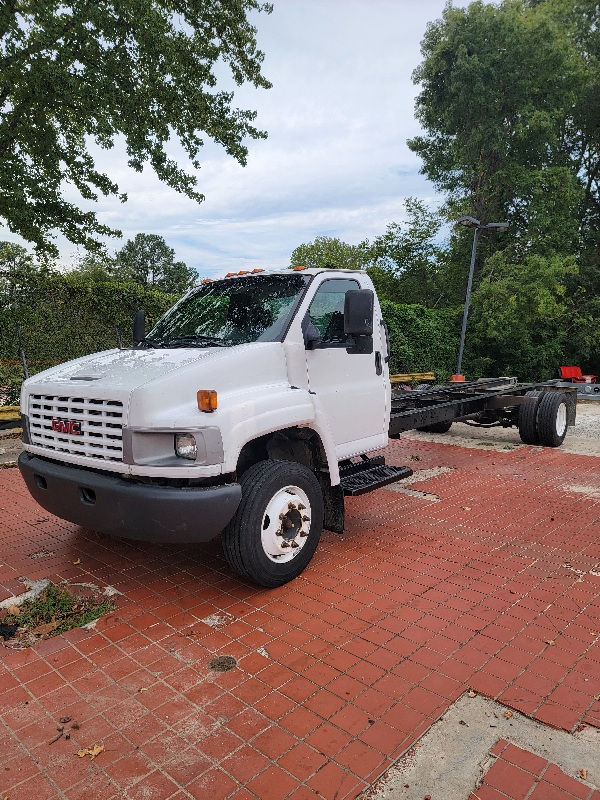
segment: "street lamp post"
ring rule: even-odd
[[[464,226],[474,228],[474,234],[469,272],[462,324],[457,365],[457,375],[461,375],[462,362],[469,309],[473,278],[479,233],[481,230],[492,229],[502,232],[506,231],[509,225],[509,222],[494,222],[481,225],[480,221],[470,216],[463,216],[456,220],[455,222]]]

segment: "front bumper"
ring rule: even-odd
[[[219,535],[233,517],[241,499],[241,488],[239,484],[227,484],[211,487],[182,488],[134,483],[117,476],[103,474],[73,466],[60,464],[23,452],[18,461],[20,471],[33,498],[45,509],[56,516],[86,528],[122,538],[165,543],[195,543],[208,541]]]

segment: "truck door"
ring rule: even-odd
[[[309,388],[314,393],[317,407],[324,412],[335,443],[338,460],[383,446],[387,443],[387,391],[388,371],[384,359],[386,353],[382,343],[382,327],[375,318],[372,354],[347,353],[344,329],[344,303],[346,291],[361,288],[357,280],[345,278],[331,278],[321,284],[311,302],[308,312],[312,323],[320,332],[320,339],[311,350],[306,351]]]

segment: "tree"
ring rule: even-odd
[[[93,283],[106,282],[114,279],[115,263],[115,259],[102,252],[87,252],[78,262],[73,271],[74,275],[79,275],[82,279]]]
[[[550,362],[564,358],[586,359],[589,369],[597,368],[587,358],[597,358],[597,318],[600,287],[600,120],[596,98],[600,89],[600,7],[595,0],[503,0],[497,4],[474,2],[465,8],[446,7],[441,19],[430,24],[422,43],[423,60],[413,75],[420,88],[415,109],[425,132],[409,141],[409,147],[423,159],[422,170],[446,196],[444,211],[449,221],[466,213],[484,222],[508,220],[511,228],[502,238],[489,234],[480,238],[467,342],[471,361],[503,373],[519,360],[524,378],[548,374]],[[454,227],[442,270],[449,303],[463,299],[473,232]],[[514,350],[522,342],[521,356]]]
[[[34,260],[31,254],[22,246],[8,241],[0,241],[0,276],[6,276],[12,273],[21,272],[28,272],[35,268]]]
[[[428,209],[422,202],[412,198],[406,198],[405,203],[407,218],[403,223],[389,223],[385,233],[375,238],[372,244],[367,246],[370,262],[368,271],[375,284],[380,298],[384,297],[394,302],[436,306],[444,296],[445,290],[440,281],[440,263],[443,257],[443,249],[437,239],[442,223],[440,216]]]
[[[416,103],[417,116],[427,133],[409,141],[409,147],[423,158],[423,170],[437,186],[448,193],[450,213],[469,213],[483,221],[509,219],[521,231],[536,225],[535,200],[542,200],[548,171],[571,192],[577,185],[577,176],[572,167],[565,137],[582,84],[580,61],[572,41],[553,18],[543,10],[544,3],[531,9],[513,0],[506,0],[498,6],[476,2],[463,9],[447,7],[441,20],[430,24],[422,44],[424,62],[415,70],[414,79],[423,86]]]
[[[216,72],[226,64],[237,86],[245,82],[267,89],[270,85],[261,72],[262,52],[257,49],[256,29],[248,20],[249,12],[270,12],[270,5],[259,0],[147,0],[84,0],[32,2],[5,0],[0,9],[0,216],[10,229],[35,244],[38,251],[57,255],[51,236],[58,230],[69,240],[90,249],[99,249],[98,235],[121,235],[63,196],[64,183],[73,185],[85,201],[96,201],[99,194],[125,197],[111,178],[97,170],[88,142],[109,149],[119,137],[125,142],[129,166],[139,172],[149,163],[163,183],[199,202],[205,198],[196,188],[197,178],[166,155],[166,144],[175,139],[197,170],[204,135],[219,144],[243,166],[246,162],[245,137],[266,138],[266,134],[254,127],[255,112],[234,108],[232,92],[218,91]]]
[[[122,249],[116,253],[111,273],[118,279],[128,280],[146,287],[154,287],[168,294],[182,294],[190,288],[197,277],[197,273],[186,266],[184,262],[174,260],[174,250],[167,245],[163,237],[153,234],[137,234],[133,240],[128,240]]]
[[[302,265],[313,268],[348,269],[363,269],[366,265],[366,256],[362,245],[351,245],[344,242],[339,239],[325,236],[317,236],[314,241],[307,244],[302,244],[295,248],[291,255],[290,266]]]

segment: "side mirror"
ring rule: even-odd
[[[348,290],[345,295],[344,314],[344,331],[347,336],[356,337],[373,336],[374,293],[369,289],[361,289],[357,290]]]
[[[134,344],[138,344],[144,340],[146,335],[145,326],[145,310],[138,310],[135,315],[134,319],[133,328],[133,338]]]
[[[321,338],[319,331],[311,320],[308,311],[302,321],[301,328],[306,349],[310,350],[314,349],[315,344],[319,342]]]
[[[345,295],[344,314],[344,331],[347,337],[346,350],[347,354],[371,354],[373,350],[373,329],[374,295],[373,291],[368,289],[348,290]]]

